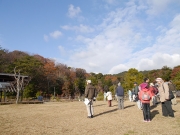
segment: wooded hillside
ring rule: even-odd
[[[34,97],[38,95],[45,94],[49,95],[55,93],[62,96],[68,96],[74,94],[83,94],[85,89],[85,83],[86,79],[91,79],[94,86],[95,85],[98,91],[102,91],[108,88],[113,92],[116,85],[119,81],[123,84],[122,85],[126,91],[133,88],[133,82],[143,83],[143,78],[147,77],[150,78],[150,82],[153,82],[155,78],[160,77],[167,81],[172,80],[176,86],[177,90],[180,90],[180,65],[175,67],[172,69],[166,66],[162,67],[162,69],[156,69],[148,71],[139,71],[136,69],[132,68],[127,71],[120,73],[112,75],[107,74],[103,75],[102,73],[94,74],[96,73],[87,73],[85,69],[80,68],[68,67],[68,65],[61,63],[55,63],[55,61],[51,59],[45,58],[37,54],[35,55],[30,55],[27,53],[15,50],[11,52],[7,50],[0,47],[0,73],[13,73],[13,69],[16,67],[21,70],[21,75],[27,75],[31,77],[31,81],[25,88],[23,93],[23,97]]]

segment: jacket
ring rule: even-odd
[[[139,89],[137,85],[134,87],[135,96],[136,95],[138,95]]]
[[[163,102],[164,102],[169,99],[169,89],[168,84],[163,82],[164,83],[159,84],[158,91],[159,89],[160,101]],[[164,85],[164,90],[163,88]]]
[[[93,85],[89,84],[88,84],[85,89],[85,98],[92,99],[94,98],[96,93],[95,88]]]
[[[152,95],[151,91],[146,88],[145,88],[140,91],[138,96],[142,103],[150,103],[151,97],[152,99]],[[144,91],[145,92],[150,96],[150,99],[148,100],[144,100],[142,99]]]
[[[116,89],[116,95],[119,96],[124,96],[124,88],[123,90],[122,86],[118,86]]]
[[[109,90],[106,94],[108,100],[112,100],[112,94]]]

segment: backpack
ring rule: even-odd
[[[171,83],[168,83],[169,90],[174,91],[176,91],[175,85]]]
[[[144,92],[143,90],[142,96],[142,100],[147,101],[151,100],[150,99],[150,96],[148,92]]]
[[[157,95],[159,92],[157,87],[153,86],[154,90],[154,94]]]

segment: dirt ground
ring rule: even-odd
[[[85,104],[81,101],[75,101],[73,102],[46,102],[43,104],[21,104],[17,105],[13,104],[9,105],[0,105],[0,134],[3,135],[106,135],[110,134],[117,135],[180,135],[180,103],[176,105],[173,105],[173,109],[175,112],[175,118],[166,118],[162,117],[161,105],[151,109],[152,121],[144,124],[143,119],[142,111],[138,109],[135,102],[125,101],[125,110],[117,110],[117,102],[115,101],[112,102],[113,106],[108,108],[107,102],[102,101],[98,101],[94,102],[94,107],[95,117],[91,119],[87,118],[87,113]]]

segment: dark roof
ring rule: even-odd
[[[0,82],[10,82],[15,80],[14,75],[15,74],[2,73],[0,73]],[[23,77],[28,78],[28,76],[20,75],[20,77]],[[16,76],[18,76],[17,74]]]
[[[0,76],[13,76],[14,78],[14,74],[4,73],[0,73]],[[21,75],[19,76],[23,77],[27,77],[29,76]]]

